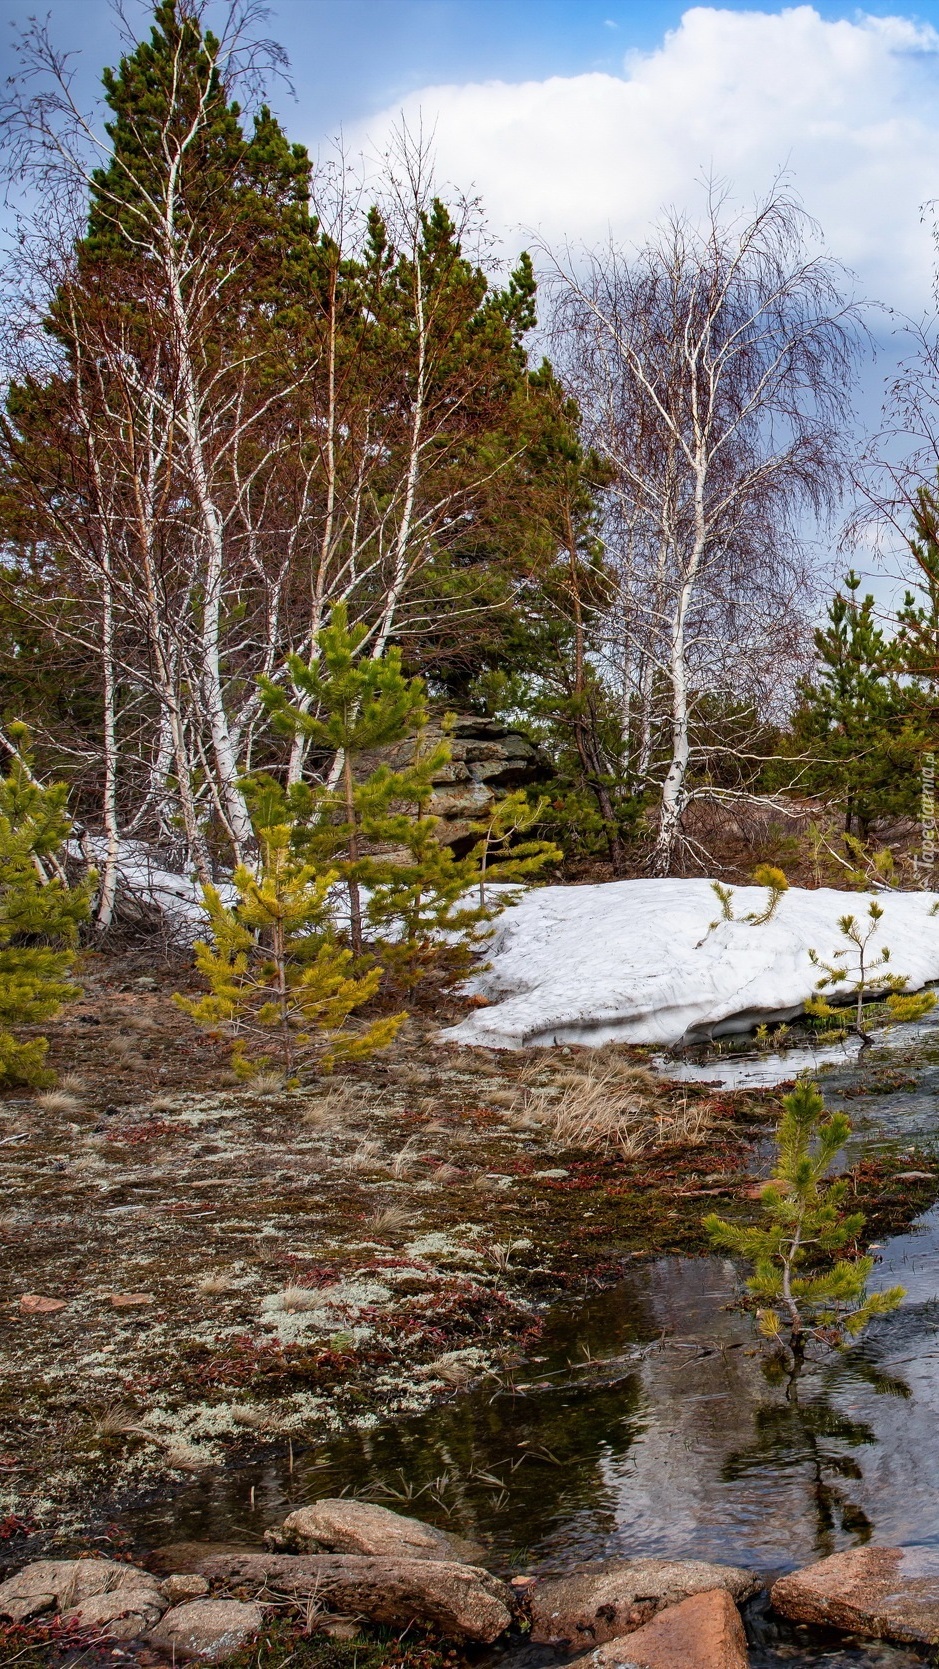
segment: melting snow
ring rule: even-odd
[[[707,879],[648,879],[583,886],[551,886],[528,891],[497,920],[487,955],[487,964],[466,987],[489,1002],[443,1036],[460,1043],[495,1048],[572,1043],[598,1045],[613,1039],[640,1044],[664,1044],[748,1030],[760,1022],[795,1018],[821,977],[809,958],[810,947],[827,963],[846,947],[837,918],[852,913],[865,927],[870,896],[827,889],[789,889],[770,921],[756,926],[741,918],[764,909],[767,893],[760,887],[733,888],[734,920],[718,920],[722,909]],[[923,892],[877,894],[884,916],[868,948],[871,961],[889,946],[888,972],[907,976],[910,992],[939,977],[939,916],[930,915],[939,895]],[[838,960],[852,972],[853,953]]]

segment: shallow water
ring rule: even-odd
[[[703,1059],[674,1059],[663,1054],[653,1058],[653,1065],[670,1081],[704,1083],[723,1089],[765,1088],[789,1081],[806,1072],[825,1074],[858,1064],[862,1044],[855,1035],[836,1043],[793,1047],[782,1051],[748,1052]],[[924,1043],[939,1046],[939,1031],[933,1017],[924,1021],[871,1028],[874,1049],[893,1051]]]
[[[701,1557],[746,1565],[770,1575],[865,1541],[939,1548],[939,1205],[877,1251],[876,1285],[903,1284],[908,1294],[900,1310],[874,1324],[861,1344],[805,1373],[795,1402],[769,1374],[749,1320],[736,1306],[741,1280],[730,1260],[666,1258],[637,1265],[614,1289],[551,1312],[536,1358],[519,1367],[513,1384],[488,1379],[447,1406],[354,1433],[288,1460],[281,1458],[194,1482],[170,1505],[136,1514],[133,1532],[151,1545],[185,1539],[256,1541],[264,1528],[304,1501],[351,1489],[486,1542],[494,1569],[557,1572],[585,1559],[637,1556]],[[892,1075],[868,1053],[861,1066],[844,1061],[825,1078],[828,1104],[845,1106],[856,1126],[852,1146],[898,1149],[935,1133],[939,1063],[922,1058]],[[753,1664],[853,1664],[898,1669],[916,1660],[905,1649],[790,1633],[776,1639],[773,1624],[752,1618]]]

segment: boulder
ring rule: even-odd
[[[478,1546],[420,1521],[369,1502],[341,1498],[321,1500],[291,1513],[279,1528],[266,1533],[265,1540],[272,1549],[311,1552],[318,1551],[441,1561],[474,1562],[482,1551]]]
[[[211,1663],[221,1663],[241,1648],[262,1627],[263,1613],[258,1604],[229,1600],[199,1599],[175,1607],[168,1611],[148,1636],[149,1643],[167,1653],[174,1662],[195,1659]]]
[[[622,1638],[607,1641],[582,1661],[601,1669],[748,1669],[749,1661],[745,1634],[737,1607],[726,1588],[720,1588],[696,1594],[659,1612],[652,1621]]]
[[[209,1590],[209,1584],[203,1576],[193,1573],[173,1573],[160,1582],[160,1591],[170,1605],[175,1606],[189,1600],[203,1597]]]
[[[691,1560],[682,1561],[650,1560],[612,1561],[578,1570],[566,1577],[537,1583],[531,1595],[532,1641],[542,1644],[597,1645],[627,1634],[651,1621],[655,1614],[696,1594],[720,1588],[738,1603],[756,1593],[762,1584],[752,1573],[741,1568]]]
[[[32,1563],[0,1585],[0,1615],[19,1623],[57,1606],[64,1610],[77,1607],[94,1596],[123,1587],[156,1592],[158,1580],[148,1572],[135,1567],[104,1559],[81,1560],[40,1560]]]
[[[166,1578],[182,1573],[199,1573],[205,1560],[211,1556],[229,1556],[238,1558],[242,1555],[264,1551],[256,1544],[215,1541],[192,1542],[183,1541],[164,1544],[148,1555],[148,1562],[160,1575]]]
[[[861,1636],[920,1644],[939,1644],[939,1548],[928,1546],[889,1548],[867,1546],[840,1553],[777,1580],[771,1592],[772,1603],[779,1612],[793,1620],[839,1628]]]
[[[267,1587],[299,1600],[315,1597],[332,1611],[402,1628],[416,1620],[432,1624],[446,1635],[490,1643],[509,1625],[512,1615],[512,1590],[483,1569],[450,1561],[334,1555],[246,1554],[237,1559],[226,1555],[204,1559],[200,1572],[209,1580],[261,1590]]]
[[[167,1601],[154,1585],[139,1586],[123,1585],[87,1597],[78,1604],[61,1613],[63,1622],[85,1628],[93,1628],[114,1639],[134,1639],[157,1623],[167,1607]]]

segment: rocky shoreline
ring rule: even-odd
[[[487,1570],[482,1549],[426,1523],[361,1500],[337,1497],[302,1507],[266,1533],[264,1549],[178,1543],[165,1547],[141,1565],[97,1557],[34,1561],[0,1585],[0,1617],[8,1621],[6,1645],[45,1639],[60,1655],[73,1645],[85,1663],[96,1650],[156,1668],[165,1664],[263,1662],[264,1633],[271,1620],[292,1630],[295,1640],[368,1641],[369,1632],[385,1627],[400,1637],[416,1628],[470,1656],[481,1647],[548,1647],[558,1661],[588,1661],[598,1669],[747,1669],[749,1656],[741,1609],[767,1592],[761,1573],[699,1560],[634,1559],[581,1565],[562,1577],[515,1576],[507,1581]],[[939,1645],[939,1549],[862,1547],[830,1557],[774,1581],[768,1603],[782,1618],[843,1631],[854,1640],[891,1641],[923,1647]]]

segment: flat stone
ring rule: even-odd
[[[435,1527],[369,1502],[339,1498],[321,1500],[291,1513],[279,1528],[266,1534],[264,1539],[274,1550],[318,1551],[441,1561],[475,1562],[482,1551],[477,1545],[446,1533]]]
[[[176,1572],[169,1575],[160,1584],[160,1591],[169,1604],[175,1606],[187,1600],[201,1598],[209,1592],[209,1585],[204,1577],[195,1573]]]
[[[199,1570],[207,1579],[256,1588],[259,1593],[267,1586],[297,1600],[315,1597],[332,1611],[404,1628],[414,1620],[430,1623],[446,1635],[491,1643],[508,1626],[512,1617],[512,1590],[483,1569],[450,1561],[334,1555],[247,1554],[237,1558],[226,1555],[204,1559]]]
[[[0,1585],[0,1614],[16,1622],[25,1621],[57,1606],[64,1610],[77,1606],[93,1596],[124,1587],[156,1591],[157,1579],[146,1571],[110,1560],[90,1559],[86,1560],[37,1560]]]
[[[746,1638],[738,1610],[728,1591],[721,1588],[696,1594],[659,1612],[652,1621],[622,1638],[607,1641],[581,1661],[602,1669],[749,1669]]]
[[[666,1607],[674,1606],[693,1595],[721,1588],[739,1603],[759,1590],[761,1581],[746,1569],[691,1560],[680,1561],[652,1560],[612,1561],[584,1568],[558,1580],[539,1582],[532,1592],[532,1642],[587,1647],[609,1641],[640,1628]]]
[[[263,1625],[263,1612],[259,1605],[230,1600],[199,1599],[177,1606],[167,1612],[148,1637],[149,1643],[166,1652],[175,1661],[195,1659],[211,1663],[222,1662],[240,1649]]]
[[[132,1639],[152,1628],[166,1610],[167,1601],[153,1584],[144,1586],[121,1585],[110,1590],[88,1596],[78,1604],[62,1613],[62,1621],[85,1628],[95,1628],[116,1639]]]
[[[794,1620],[836,1627],[865,1637],[921,1644],[939,1644],[939,1548],[923,1546],[885,1548],[868,1546],[837,1554],[778,1580],[771,1591],[772,1604],[784,1615]]]
[[[177,1542],[161,1545],[148,1555],[149,1562],[161,1576],[168,1577],[181,1573],[199,1573],[206,1559],[213,1556],[239,1558],[244,1555],[264,1551],[257,1544],[249,1545],[243,1543],[206,1541],[202,1542]]]

